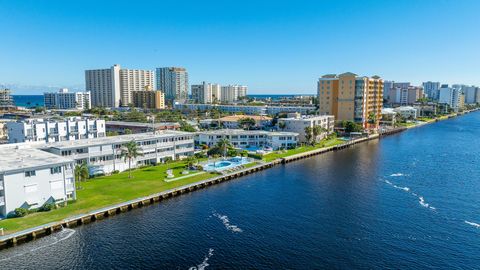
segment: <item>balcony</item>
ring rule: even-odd
[[[4,206],[5,204],[5,197],[4,196],[0,196],[0,206]]]
[[[4,188],[4,181],[0,181],[0,190],[3,190]]]

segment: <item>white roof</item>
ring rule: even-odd
[[[261,135],[290,136],[297,136],[300,134],[293,132],[274,132],[259,130],[252,130],[232,129],[223,129],[219,130],[214,130],[197,132],[197,134],[214,135]]]
[[[60,156],[50,153],[38,149],[33,146],[25,144],[26,145],[15,144],[17,145],[7,145],[9,144],[0,146],[0,174],[5,172],[32,169],[39,167],[49,166],[57,164],[62,164],[69,163],[74,161],[72,159]]]

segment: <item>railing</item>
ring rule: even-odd
[[[5,197],[4,196],[0,196],[0,206],[6,205],[5,204]]]
[[[3,187],[4,184],[4,181],[0,181],[0,190],[3,190],[4,189],[4,185]]]

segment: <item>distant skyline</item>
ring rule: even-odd
[[[315,94],[317,79],[323,74],[349,72],[367,76],[378,75],[386,80],[409,81],[416,85],[428,80],[451,84],[456,83],[480,85],[480,54],[477,47],[480,40],[479,0],[368,1],[225,1],[144,1],[140,3],[128,1],[12,1],[0,0],[0,60],[0,84],[20,85],[19,91],[13,94],[40,94],[47,89],[35,89],[22,86],[84,88],[84,69],[108,68],[116,63],[126,68],[151,69],[167,66],[178,66],[188,68],[191,85],[205,81],[223,84],[244,84],[249,86],[249,94]]]

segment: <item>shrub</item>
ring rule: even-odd
[[[28,214],[28,210],[24,208],[16,208],[14,211],[16,217],[23,217],[27,215]]]
[[[116,170],[112,171],[112,174],[118,174],[119,172],[119,170]]]
[[[55,208],[55,204],[51,203],[46,203],[42,206],[41,210],[46,212],[50,211]]]

